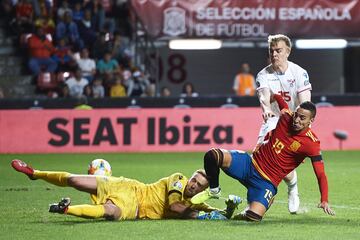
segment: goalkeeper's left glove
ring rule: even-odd
[[[214,211],[208,212],[209,213],[202,211],[200,211],[197,217],[197,219],[204,220],[227,220],[227,217],[226,217],[219,212],[220,211],[215,210]]]

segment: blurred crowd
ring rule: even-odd
[[[8,30],[19,39],[19,46],[24,49],[28,70],[34,77],[34,82],[37,86],[38,93],[45,94],[50,97],[89,97],[93,98],[137,96],[154,96],[154,87],[148,76],[133,64],[133,45],[131,39],[131,26],[129,16],[129,5],[128,0],[2,0],[3,17],[7,23]]]

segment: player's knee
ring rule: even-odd
[[[250,210],[247,210],[244,215],[244,218],[245,216],[246,220],[256,222],[260,222],[262,220],[262,216]]]
[[[67,182],[68,186],[72,187],[76,187],[79,183],[78,178],[77,180],[76,176],[70,175],[67,180]]]
[[[106,204],[104,205],[105,211],[104,217],[108,220],[118,220],[121,216],[121,209],[115,205],[113,204]]]
[[[204,156],[204,164],[209,165],[214,165],[220,167],[222,167],[223,158],[223,154],[221,150],[220,149],[212,148],[212,149],[206,152]]]

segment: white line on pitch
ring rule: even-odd
[[[352,207],[344,205],[336,205],[330,204],[331,207],[338,208],[354,210],[359,210],[360,212],[360,207]],[[300,207],[302,205],[309,207],[317,208],[317,204],[307,203],[300,203]],[[287,204],[289,203],[286,201],[277,200],[275,199],[274,203]]]

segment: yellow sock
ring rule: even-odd
[[[50,183],[55,185],[64,187],[67,186],[67,180],[68,178],[71,174],[67,172],[59,172],[47,171],[43,171],[35,170],[33,176],[36,179],[41,179],[46,181]]]
[[[67,211],[66,214],[80,217],[87,218],[100,218],[104,217],[105,209],[103,205],[89,205],[85,204],[83,205],[79,205],[69,206]]]

